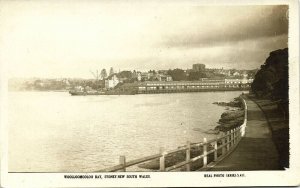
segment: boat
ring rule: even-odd
[[[100,91],[92,90],[94,91],[74,90],[70,90],[69,93],[73,96],[78,96],[95,95],[132,95],[136,94],[136,92],[130,91],[131,92],[127,91],[113,90],[109,90],[105,91],[105,90]]]
[[[70,90],[69,92],[70,94],[75,96],[78,95],[86,95],[86,92],[84,91],[80,91]]]
[[[69,90],[69,93],[72,95],[77,96],[77,95],[81,96],[90,95],[106,95],[106,92],[104,91],[93,90],[89,89],[90,90],[82,89],[71,89],[73,90]]]

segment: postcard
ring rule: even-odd
[[[297,0],[233,1],[229,0],[215,1],[194,0],[140,1],[132,0],[124,1],[44,0],[40,1],[24,0],[9,1],[3,0],[0,4],[0,41],[1,85],[0,99],[1,105],[1,187],[209,187],[248,186],[300,186],[299,87],[299,4]]]

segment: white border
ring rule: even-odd
[[[141,172],[113,173],[114,175],[123,174],[134,174],[139,175],[146,174],[152,177],[148,179],[81,179],[64,179],[65,174],[71,175],[75,173],[7,173],[7,130],[5,126],[7,125],[7,87],[6,66],[4,62],[1,62],[1,91],[0,95],[1,109],[0,117],[1,125],[1,187],[84,187],[154,187],[158,186],[163,187],[178,187],[189,186],[191,187],[208,186],[280,186],[294,185],[295,186],[300,185],[300,139],[299,135],[300,131],[299,122],[299,3],[295,0],[266,0],[236,1],[232,0],[222,1],[198,1],[194,0],[190,1],[172,1],[168,0],[160,3],[169,3],[181,5],[185,4],[194,5],[268,5],[285,4],[289,5],[289,64],[290,86],[290,169],[283,171],[258,171],[226,172],[156,172],[152,173],[148,172]],[[215,174],[220,173],[226,174],[233,173],[240,173],[245,175],[245,177],[208,178],[204,178],[204,174]],[[88,173],[93,175],[102,174],[112,174],[110,173]],[[5,1],[1,1],[0,6],[5,6]],[[159,1],[150,1],[156,3]]]

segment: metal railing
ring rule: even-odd
[[[242,102],[244,110],[244,120],[243,124],[238,127],[226,132],[222,132],[221,136],[211,140],[203,139],[203,142],[193,143],[187,141],[186,145],[170,151],[166,151],[162,148],[160,148],[160,152],[157,154],[133,160],[127,162],[125,156],[120,156],[119,161],[119,165],[97,171],[100,172],[110,172],[121,171],[125,172],[127,167],[129,167],[149,161],[156,159],[159,159],[159,171],[171,171],[185,166],[186,171],[191,171],[191,164],[202,159],[202,168],[206,168],[208,164],[208,157],[210,154],[213,155],[213,159],[211,162],[217,161],[232,151],[242,138],[245,134],[245,130],[247,122],[247,106],[244,99],[241,97]],[[166,157],[172,155],[170,154],[175,154],[184,150],[186,155],[185,160],[174,165],[166,167]],[[202,153],[199,155],[191,158],[191,149],[196,147],[202,147]]]

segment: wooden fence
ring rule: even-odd
[[[247,106],[244,99],[241,97],[242,102],[245,113],[244,116],[244,120],[243,124],[238,127],[224,133],[224,132],[216,138],[211,140],[203,139],[203,142],[193,143],[188,141],[186,145],[170,151],[164,151],[162,147],[159,153],[157,154],[130,161],[126,161],[125,156],[120,156],[119,161],[119,165],[97,171],[100,172],[110,172],[121,171],[125,172],[127,167],[137,165],[149,161],[156,159],[159,159],[159,171],[171,171],[185,166],[185,171],[191,171],[191,164],[202,159],[203,163],[202,168],[206,168],[208,164],[208,155],[213,154],[213,162],[217,161],[221,159],[226,155],[232,151],[242,138],[245,134],[245,130],[247,122]],[[166,167],[165,162],[166,164],[166,157],[170,155],[174,154],[185,151],[186,155],[185,160],[176,164],[172,166]],[[202,147],[203,152],[199,155],[195,157],[191,158],[191,147]]]

